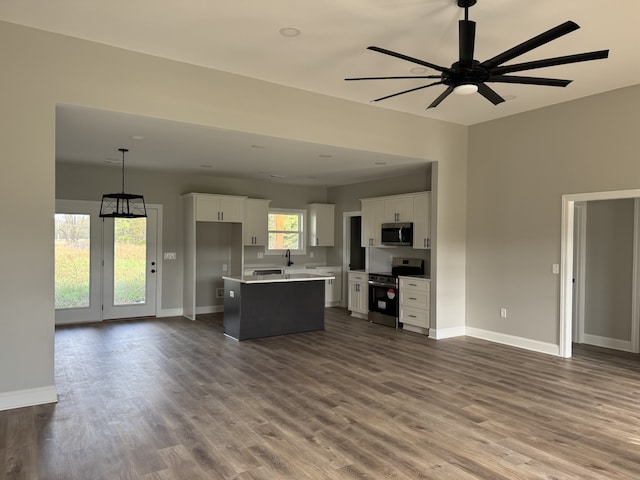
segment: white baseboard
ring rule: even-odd
[[[584,343],[590,345],[622,351],[628,352],[632,352],[631,342],[629,341],[622,340],[605,337],[598,336],[594,335],[584,334]]]
[[[559,354],[559,345],[551,344],[521,337],[513,336],[495,332],[470,327],[466,327],[466,335],[469,336],[502,344],[546,354],[558,356]]]
[[[365,313],[365,314],[358,312],[353,312],[353,310],[350,314],[352,317],[361,319],[366,320],[368,320],[368,314]]]
[[[439,329],[429,328],[429,337],[437,340],[442,339],[464,336],[466,334],[464,325],[463,327],[443,328]]]
[[[23,390],[0,393],[0,411],[37,405],[57,402],[57,392],[54,384],[51,386]]]

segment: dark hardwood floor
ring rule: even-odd
[[[59,403],[0,412],[0,479],[236,479],[240,480],[309,479],[640,479],[640,361],[637,355],[616,355],[600,349],[577,348],[574,359],[562,359],[465,337],[439,341],[350,318],[344,309],[326,309],[326,331],[240,342],[222,336],[222,315],[201,316],[196,323],[182,318],[105,323],[98,325],[59,328],[56,333],[56,375]]]

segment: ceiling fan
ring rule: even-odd
[[[495,105],[506,101],[499,94],[487,85],[487,83],[506,83],[566,87],[572,80],[510,75],[505,74],[539,68],[607,58],[610,50],[603,50],[508,65],[502,64],[580,28],[575,22],[569,21],[555,27],[487,60],[480,62],[474,59],[474,54],[476,23],[468,19],[468,9],[477,3],[477,0],[456,0],[458,6],[465,9],[465,19],[459,21],[459,60],[448,68],[376,46],[369,46],[368,49],[414,63],[441,72],[439,75],[370,77],[346,78],[347,81],[402,79],[440,79],[438,81],[374,99],[376,102],[437,85],[446,85],[447,89],[430,104],[428,108],[436,107],[453,92],[464,95],[478,92]]]

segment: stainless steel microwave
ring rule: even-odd
[[[388,246],[412,246],[413,242],[413,223],[405,222],[407,223],[385,223],[381,225],[381,244]]]

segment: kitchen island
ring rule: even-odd
[[[306,332],[324,329],[324,313],[325,281],[334,279],[334,276],[307,274],[276,274],[272,275],[263,275],[223,276],[224,284],[224,334],[237,340],[245,340],[280,335]]]

